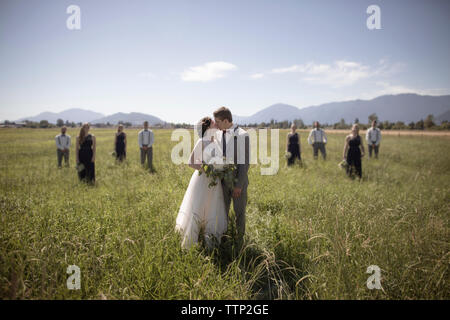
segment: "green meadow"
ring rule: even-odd
[[[154,165],[156,172],[152,174],[141,167],[137,142],[138,129],[128,129],[127,161],[118,165],[112,156],[114,129],[91,129],[97,138],[96,183],[94,187],[79,182],[75,168],[74,140],[79,130],[69,128],[68,132],[72,137],[70,168],[57,169],[55,138],[58,129],[0,129],[0,299],[450,299],[449,267],[450,257],[450,137],[383,135],[379,160],[363,158],[363,181],[349,179],[337,165],[341,161],[345,134],[328,132],[327,160],[313,161],[312,149],[306,142],[307,132],[300,132],[303,166],[287,168],[284,157],[286,130],[280,131],[280,168],[276,175],[268,176],[260,175],[260,164],[251,165],[249,176],[246,237],[242,249],[234,247],[234,224],[230,225],[225,242],[213,252],[207,252],[201,245],[188,251],[181,250],[179,237],[174,231],[175,219],[193,170],[186,165],[174,165],[171,160],[171,150],[179,142],[171,140],[171,130],[155,130]],[[68,265],[78,265],[81,271],[81,290],[68,290],[66,282],[69,276],[66,272]],[[378,265],[381,271],[381,289],[369,290],[366,283],[371,274],[365,272],[370,265]]]

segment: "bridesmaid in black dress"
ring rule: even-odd
[[[301,164],[300,143],[300,138],[298,133],[296,133],[296,125],[293,123],[291,126],[291,131],[287,136],[287,148],[286,146],[287,151],[291,154],[290,158],[287,159],[287,162],[288,166],[293,165],[295,161],[295,159],[298,159]]]
[[[118,130],[118,131],[115,136],[115,145],[116,159],[120,161],[121,163],[126,157],[126,135],[123,130],[123,125],[119,125]]]
[[[90,127],[88,123],[84,123],[82,127],[79,135],[76,140],[76,158],[78,171],[78,175],[80,180],[84,180],[89,183],[94,184],[95,180],[95,167],[96,145],[96,139],[94,135],[89,134]]]
[[[348,165],[347,168],[347,173],[349,177],[354,177],[354,170],[356,173],[361,180],[362,174],[362,166],[361,159],[364,155],[364,148],[361,137],[359,135],[359,128],[358,124],[354,124],[352,128],[352,133],[346,137],[344,150],[344,154],[343,156],[346,161]]]

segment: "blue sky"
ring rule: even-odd
[[[158,1],[48,0],[42,1],[0,0],[0,119],[12,120],[46,111],[58,112],[70,108],[83,108],[107,114],[118,112],[145,112],[169,121],[193,123],[222,105],[228,106],[237,115],[250,115],[269,105],[280,102],[302,107],[357,98],[370,99],[379,95],[407,92],[436,95],[450,94],[450,1],[400,1],[363,0],[323,1],[208,0]],[[377,4],[381,10],[381,30],[369,30],[366,25],[368,5]],[[81,30],[70,30],[66,27],[67,9],[72,4],[81,8]]]

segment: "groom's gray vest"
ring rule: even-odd
[[[236,132],[241,128],[237,127],[234,130],[233,140],[231,140],[227,146],[227,150],[230,150],[229,146],[232,142],[233,150],[233,163],[237,166],[236,175],[237,181],[235,185],[240,188],[246,188],[249,182],[247,173],[249,168],[250,160],[250,144],[249,137],[247,133],[237,136]],[[227,151],[227,158],[231,156]]]

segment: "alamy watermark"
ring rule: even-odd
[[[371,265],[367,268],[366,273],[371,274],[367,280],[366,285],[367,283],[367,288],[371,290],[376,289],[381,289],[381,269],[376,265]]]
[[[381,29],[381,10],[379,6],[377,5],[371,5],[367,8],[366,13],[371,15],[366,19],[366,25],[369,30]]]
[[[77,290],[81,289],[81,273],[80,268],[76,265],[69,265],[66,271],[70,275],[67,280],[67,289],[72,290]]]
[[[75,5],[71,5],[66,9],[66,13],[71,15],[67,18],[66,23],[66,25],[69,30],[80,30],[81,28],[81,10],[79,6]]]

